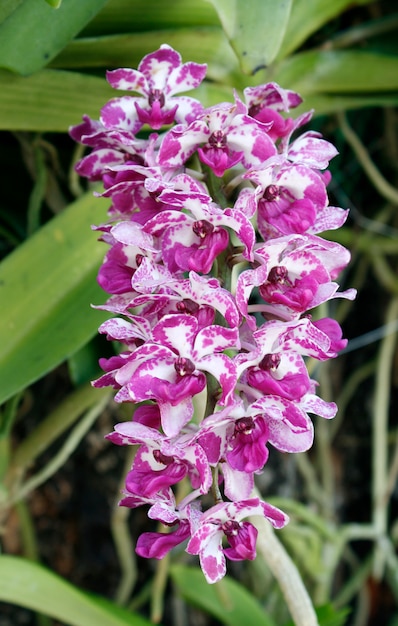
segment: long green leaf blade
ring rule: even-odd
[[[394,107],[398,105],[398,92],[394,95],[386,95],[382,93],[377,93],[368,96],[362,95],[345,95],[335,94],[331,95],[319,94],[315,94],[305,95],[303,102],[294,112],[295,116],[309,110],[314,110],[314,116],[327,115],[341,111],[354,110],[369,107]]]
[[[4,70],[0,70],[0,130],[29,130],[43,132],[67,132],[69,125],[80,123],[83,113],[87,114],[94,118],[98,118],[100,108],[116,93],[108,84],[105,79],[73,72],[68,72],[52,70],[44,70],[28,77],[19,76]]]
[[[71,42],[51,63],[51,67],[73,69],[99,67],[107,69],[121,67],[137,67],[143,56],[156,49],[163,43],[167,43],[181,54],[183,61],[193,61],[199,63],[208,63],[207,77],[214,81],[228,82],[235,85],[237,77],[240,74],[236,57],[220,27],[206,28],[190,28],[137,33],[88,38],[80,38]],[[112,95],[118,95],[115,91]]]
[[[198,28],[193,31],[191,27],[178,29],[121,35],[110,35],[102,37],[94,37],[74,40],[51,62],[51,67],[72,69],[98,67],[108,68],[117,67],[136,67],[144,55],[159,47],[163,43],[167,43],[181,54],[183,61],[193,61],[197,63],[207,63],[207,77],[213,80],[234,82],[233,72],[237,76],[239,71],[236,57],[227,40],[221,28]]]
[[[239,59],[242,71],[250,75],[267,66],[276,58],[288,23],[292,4],[292,0],[251,0],[250,5],[240,0],[211,0],[217,11],[226,34]]]
[[[56,11],[43,0],[27,0],[18,6],[10,16],[0,26],[0,66],[7,69],[23,74],[30,74],[44,67],[95,15],[108,0],[65,0]]]
[[[163,0],[109,0],[103,8],[87,26],[83,32],[83,36],[92,36],[119,33],[134,33],[144,31],[151,33],[166,29],[177,29],[188,26],[192,27],[213,26],[220,26],[218,15],[211,4],[205,0],[189,0],[189,11],[186,0],[174,0],[170,3]]]
[[[13,13],[22,2],[24,0],[3,0],[0,4],[0,24]]]
[[[214,616],[223,623],[230,626],[275,626],[274,622],[257,601],[244,587],[234,580],[227,577],[214,585],[208,585],[200,569],[175,564],[171,569],[172,578],[183,597],[189,602]]]
[[[392,92],[398,90],[398,56],[388,55],[362,51],[334,50],[336,51],[311,51],[300,53],[281,62],[275,69],[273,79],[285,87],[296,90],[302,95],[317,93],[334,94],[371,94],[377,92]]]
[[[52,572],[37,564],[23,558],[6,555],[1,555],[0,560],[0,600],[34,610],[59,620],[71,626],[150,626],[150,622],[138,615],[129,612],[101,598],[97,598],[84,593]]]
[[[2,314],[2,323],[0,327],[0,343],[2,347],[0,355],[0,403],[44,375],[71,355],[88,341],[96,332],[97,326],[107,317],[104,313],[92,309],[89,305],[104,302],[106,296],[96,283],[96,273],[106,250],[103,244],[97,242],[97,235],[91,232],[90,225],[104,221],[108,203],[94,197],[89,193],[71,205],[3,260],[0,266],[0,298]]]

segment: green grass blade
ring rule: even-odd
[[[95,15],[108,0],[64,0],[61,6],[56,11],[43,0],[28,0],[19,5],[0,26],[0,67],[8,69],[25,75],[30,74],[44,67]]]
[[[66,72],[54,70],[44,70],[28,77],[19,76],[4,70],[0,70],[0,130],[27,130],[43,132],[66,132],[71,125],[80,123],[83,113],[87,114],[94,118],[98,118],[100,109],[110,98],[114,97],[116,92],[107,83],[105,79],[73,72]]]
[[[37,611],[61,621],[65,624],[72,626],[150,626],[150,622],[138,615],[129,612],[104,599],[89,595],[79,590],[55,574],[34,562],[15,556],[1,555],[0,560],[0,600]]]
[[[0,24],[12,14],[22,2],[24,0],[3,0],[0,4]]]
[[[96,274],[107,248],[97,240],[98,235],[90,230],[90,225],[104,220],[108,202],[95,198],[89,193],[71,205],[62,213],[53,219],[0,263],[0,298],[2,314],[2,323],[0,327],[0,344],[2,348],[0,355],[0,403],[44,375],[79,349],[94,335],[99,324],[108,316],[104,313],[92,309],[89,304],[105,302],[106,296],[96,283]]]
[[[188,567],[180,565],[173,565],[171,569],[171,575],[177,587],[185,600],[212,615],[228,626],[275,626],[274,622],[257,601],[242,585],[228,577],[213,585],[208,584],[199,568]]]

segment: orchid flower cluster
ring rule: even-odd
[[[329,419],[335,415],[337,406],[316,396],[316,382],[308,375],[305,356],[323,361],[334,357],[347,343],[336,320],[326,318],[313,320],[308,311],[335,297],[354,298],[354,290],[339,292],[335,279],[349,261],[349,253],[342,245],[321,238],[318,233],[342,226],[348,212],[327,204],[328,162],[337,152],[319,133],[308,131],[295,139],[292,135],[312,118],[310,112],[291,119],[287,113],[302,102],[300,96],[273,83],[247,88],[241,97],[206,108],[196,99],[178,94],[197,88],[205,77],[206,65],[182,62],[179,54],[166,44],[143,58],[137,69],[117,69],[106,74],[112,88],[134,93],[114,98],[103,107],[99,122],[85,116],[81,124],[71,128],[71,137],[93,150],[76,165],[79,174],[104,185],[103,196],[111,200],[108,223],[96,227],[109,248],[98,276],[99,285],[111,296],[102,308],[114,315],[98,329],[110,340],[124,345],[116,356],[99,361],[105,373],[93,383],[96,387],[111,386],[117,390],[115,401],[135,403],[132,421],[117,424],[108,439],[118,445],[136,445],[137,449],[120,504],[128,507],[149,506],[148,517],[165,525],[165,532],[143,532],[136,543],[137,554],[158,559],[187,539],[186,552],[198,556],[208,583],[219,581],[226,573],[226,557],[232,560],[255,559],[257,531],[247,517],[262,515],[277,529],[289,521],[284,512],[254,496],[254,478],[266,466],[270,445],[283,453],[308,451],[313,441],[313,425],[309,413]],[[185,479],[183,491],[176,488]]]

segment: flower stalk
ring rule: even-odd
[[[257,541],[257,548],[267,564],[278,583],[282,592],[292,617],[295,626],[319,626],[319,622],[310,598],[298,570],[270,525],[266,523],[261,519],[253,519],[253,523],[257,526],[259,533]]]

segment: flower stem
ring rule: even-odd
[[[137,569],[132,539],[128,524],[130,509],[126,507],[115,506],[111,518],[111,531],[121,570],[121,577],[115,595],[115,602],[120,605],[124,606],[130,597],[137,577]],[[130,450],[128,449],[119,492],[123,490],[125,482],[125,476],[132,466],[133,459],[136,453],[136,445]]]
[[[105,395],[88,411],[74,428],[58,452],[43,469],[37,472],[34,476],[30,478],[20,487],[13,492],[8,504],[13,504],[24,498],[31,492],[47,480],[66,462],[105,407],[108,401],[109,395]]]
[[[396,334],[385,337],[381,346],[379,364],[377,369],[373,416],[373,472],[372,496],[373,502],[373,523],[381,542],[386,537],[387,529],[387,519],[388,499],[386,492],[386,488],[388,484],[388,443],[387,439],[389,406],[390,395],[389,393],[392,364],[396,342]],[[382,576],[385,563],[385,551],[380,543],[376,545],[374,557],[374,577],[379,580]],[[398,296],[391,301],[387,314],[386,323],[390,323],[398,317]]]
[[[380,194],[394,205],[398,205],[398,192],[382,175],[376,167],[370,157],[368,152],[356,134],[350,126],[344,113],[339,113],[338,118],[343,135],[351,147],[360,163],[371,181]]]

